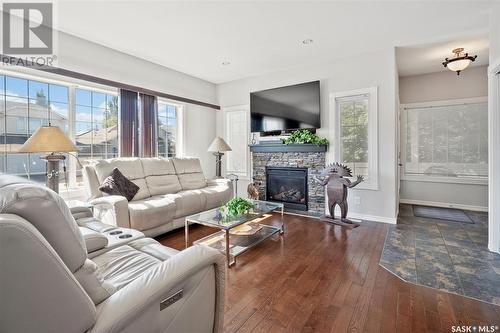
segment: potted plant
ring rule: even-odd
[[[323,145],[328,145],[329,141],[325,138],[320,137],[317,135],[306,129],[296,130],[292,132],[290,136],[281,140],[285,145],[294,144],[313,144],[318,146]]]
[[[224,219],[234,218],[243,215],[247,214],[250,210],[255,207],[255,204],[248,200],[243,199],[239,197],[235,197],[228,202],[220,208],[221,217]]]

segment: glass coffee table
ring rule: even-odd
[[[220,213],[220,208],[216,208],[186,217],[185,222],[185,244],[187,249],[189,242],[189,224],[194,223],[216,228],[221,230],[192,243],[196,244],[203,244],[219,250],[226,255],[227,264],[228,268],[235,264],[237,256],[247,251],[261,242],[277,233],[284,234],[284,229],[283,218],[284,208],[283,204],[271,202],[254,200],[251,200],[256,206],[246,214],[238,217],[223,219]],[[277,211],[281,213],[280,226],[269,225],[260,223],[269,217],[273,211]]]

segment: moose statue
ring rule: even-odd
[[[354,228],[360,225],[347,219],[348,205],[347,201],[348,189],[356,186],[364,180],[362,176],[358,175],[356,181],[352,182],[347,177],[352,177],[351,170],[349,167],[339,163],[332,163],[334,164],[327,165],[320,174],[320,176],[315,178],[318,183],[326,187],[328,198],[328,206],[330,215],[326,215],[321,219],[348,228]],[[341,213],[341,219],[339,220],[335,219],[335,205],[339,206]]]

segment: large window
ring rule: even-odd
[[[377,88],[370,88],[359,90],[332,94],[330,103],[333,107],[333,113],[330,126],[333,130],[334,146],[332,158],[334,162],[339,162],[344,164],[351,168],[353,176],[362,175],[366,180],[357,188],[378,189],[377,145]]]
[[[0,171],[25,177],[35,181],[45,182],[46,162],[40,159],[45,154],[29,154],[19,153],[19,149],[34,132],[41,126],[51,125],[60,127],[68,136],[74,139],[79,150],[78,154],[80,161],[118,156],[117,132],[118,128],[118,96],[111,88],[107,94],[101,91],[77,88],[77,83],[64,82],[40,79],[33,79],[29,76],[19,75],[0,75]],[[68,175],[60,174],[60,182],[69,182],[76,179],[78,162],[72,157],[67,155]]]
[[[160,100],[158,101],[157,134],[157,155],[161,157],[174,157],[180,155],[180,136],[179,119],[182,108],[180,105],[175,104]]]
[[[477,100],[463,101],[414,105],[406,105],[403,112],[404,138],[403,142],[405,155],[404,162],[404,177],[426,180],[431,180],[440,177],[456,182],[485,179],[488,174],[488,110],[486,101]]]
[[[23,143],[41,126],[50,123],[61,128],[64,132],[68,132],[69,89],[65,86],[10,76],[1,75],[0,82],[0,171],[29,178],[36,181],[45,181],[45,162],[39,159],[44,154],[24,154],[18,152]]]

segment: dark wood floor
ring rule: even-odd
[[[226,290],[225,331],[232,332],[451,332],[452,325],[500,325],[500,307],[459,296],[404,282],[378,265],[387,229],[386,224],[366,222],[359,228],[347,230],[313,219],[289,215],[285,215],[286,230],[282,239],[277,235],[237,258],[237,264],[227,271]],[[162,237],[160,241],[165,245],[179,249],[184,249],[184,230],[177,230]],[[190,236],[191,240],[199,239],[215,230],[200,226],[192,226]],[[268,219],[269,223],[276,223],[278,215]]]

